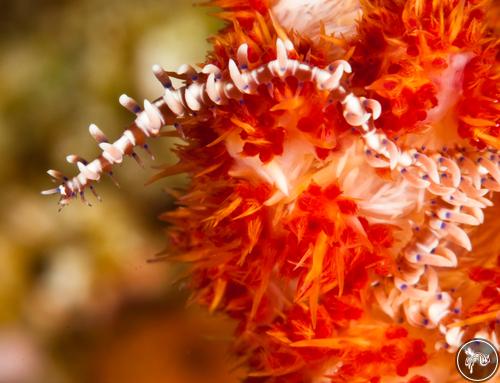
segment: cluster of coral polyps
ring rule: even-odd
[[[76,155],[68,159],[78,164],[80,174],[70,180],[50,170],[63,184],[47,193],[60,193],[62,205],[77,196],[127,155],[136,156],[133,149],[149,137],[180,135],[186,143],[176,148],[180,163],[163,169],[154,179],[181,172],[189,173],[192,180],[187,192],[174,191],[180,207],[160,217],[169,223],[167,259],[190,263],[192,300],[238,320],[234,346],[236,359],[247,366],[249,382],[444,382],[457,378],[450,353],[471,336],[487,338],[498,346],[497,334],[500,309],[500,247],[494,193],[500,190],[499,85],[498,40],[492,3],[480,0],[402,1],[379,0],[356,2],[301,0],[218,0],[213,3],[224,10],[218,15],[229,22],[212,40],[213,50],[199,70],[187,65],[172,73],[155,66],[153,71],[166,90],[162,98],[144,104],[144,110],[132,99],[123,95],[119,101],[138,116],[132,126],[112,144],[94,124],[90,129],[104,153],[90,164]],[[171,77],[181,78],[185,84],[179,88],[172,87]],[[162,132],[165,125],[175,125],[176,131]]]

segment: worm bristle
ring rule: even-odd
[[[119,103],[125,108],[134,114],[139,114],[142,110],[138,103],[132,98],[125,94],[122,94],[119,98]]]

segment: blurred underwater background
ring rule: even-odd
[[[74,175],[75,166],[63,163],[66,154],[75,153],[91,159],[98,154],[98,148],[88,133],[88,124],[95,123],[111,138],[117,137],[133,118],[116,100],[124,92],[139,100],[160,96],[161,89],[150,70],[155,63],[172,70],[184,63],[202,62],[209,47],[207,40],[222,24],[209,14],[215,10],[191,5],[190,1],[158,0],[18,0],[3,3],[0,23],[0,182],[0,383],[157,382],[181,383],[237,381],[235,373],[229,370],[225,351],[232,328],[227,321],[192,307],[186,308],[187,292],[183,289],[182,270],[165,263],[146,263],[164,247],[163,224],[155,217],[174,206],[172,198],[161,190],[165,186],[178,187],[187,181],[182,177],[172,177],[145,187],[144,183],[153,173],[151,166],[176,161],[169,149],[176,143],[171,139],[150,143],[157,160],[151,161],[144,153],[145,170],[129,159],[116,172],[120,190],[109,180],[100,183],[97,188],[104,201],[99,203],[89,195],[93,208],[75,202],[58,215],[57,198],[43,197],[39,192],[52,186],[45,169],[58,168],[68,175]]]

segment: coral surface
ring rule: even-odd
[[[247,382],[446,382],[457,378],[451,355],[469,337],[483,337],[498,345],[500,270],[498,200],[494,193],[500,190],[499,86],[498,39],[494,4],[480,0],[376,0],[356,2],[299,0],[214,0],[227,26],[210,40],[213,48],[199,69],[187,65],[172,73],[156,66],[152,69],[166,91],[162,97],[152,102],[146,101],[143,108],[125,94],[119,101],[138,117],[119,139],[111,144],[94,124],[89,130],[104,152],[90,164],[76,155],[68,159],[79,167],[79,175],[69,180],[54,170],[49,173],[63,183],[47,193],[60,193],[62,207],[83,192],[128,155],[138,158],[133,149],[150,137],[179,136],[186,142],[175,149],[179,163],[161,169],[152,181],[185,171],[192,178],[187,190],[171,190],[180,206],[160,216],[168,224],[168,249],[157,258],[189,264],[192,301],[232,317],[238,324],[233,348],[235,364],[247,366]],[[171,77],[184,81],[181,87],[172,86]],[[175,126],[175,130],[161,130],[165,126]]]

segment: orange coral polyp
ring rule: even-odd
[[[485,144],[498,148],[495,138],[498,134],[499,116],[495,105],[500,93],[498,86],[498,65],[495,65],[495,57],[498,50],[498,38],[494,38],[485,21],[485,11],[491,2],[487,1],[468,2],[455,0],[445,0],[437,2],[392,2],[389,7],[385,1],[364,1],[364,7],[368,10],[359,30],[359,38],[355,44],[356,49],[351,63],[355,72],[354,81],[357,86],[366,87],[384,98],[380,100],[385,106],[381,128],[396,131],[398,136],[415,130],[420,125],[424,128],[425,113],[436,106],[435,94],[430,94],[423,99],[428,101],[422,107],[414,109],[412,114],[405,115],[397,105],[401,96],[401,91],[405,88],[414,94],[421,87],[428,89],[436,85],[433,80],[448,67],[448,57],[460,51],[472,53],[475,57],[464,69],[464,86],[454,91],[465,93],[456,109],[461,123],[455,127],[459,132],[461,137],[469,139],[473,144],[484,148]],[[472,117],[480,116],[491,123],[488,127],[462,122],[465,116]],[[393,77],[406,67],[401,77]],[[480,93],[482,98],[474,97],[473,93]],[[488,91],[481,87],[489,87]]]

